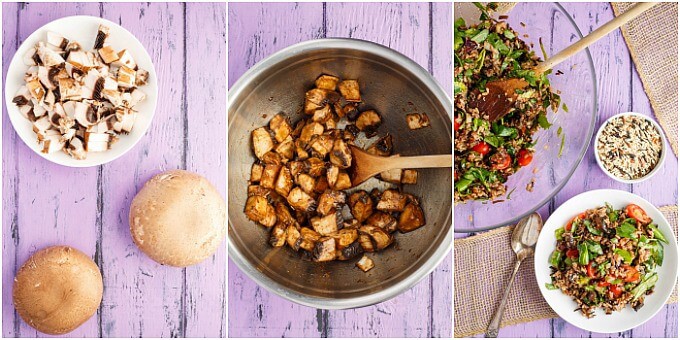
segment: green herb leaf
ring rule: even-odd
[[[632,263],[633,259],[633,257],[631,253],[626,250],[622,249],[614,249],[614,253],[620,255],[623,259],[624,263],[629,264],[629,265]]]
[[[667,244],[668,244],[668,242],[665,236],[658,228],[656,224],[651,224],[651,223],[646,227],[653,231],[653,234],[655,238]]]
[[[557,269],[559,269],[559,266],[561,262],[562,257],[562,253],[556,250],[554,250],[549,259],[549,264],[550,262],[551,266]]]
[[[514,39],[515,37],[515,35],[511,30],[507,29],[503,32],[503,35],[508,39]]]
[[[645,279],[639,284],[634,288],[631,290],[631,294],[633,294],[633,296],[632,300],[636,300],[649,290],[654,287],[654,286],[658,280],[658,275],[659,274],[655,273],[649,277]]]
[[[471,40],[477,43],[481,43],[484,41],[485,41],[489,34],[489,30],[488,29],[484,29],[471,38]]]
[[[633,224],[631,224],[626,221],[624,221],[620,226],[616,228],[616,232],[617,236],[621,237],[630,238],[635,238],[634,235],[636,228]]]
[[[555,284],[550,283],[546,283],[545,286],[548,290],[556,290],[559,288],[554,285]]]
[[[579,252],[579,264],[582,265],[586,265],[589,263],[590,257],[589,259],[589,254],[588,247],[586,243],[580,243],[577,247],[577,248]]]
[[[549,129],[552,125],[553,124],[549,123],[545,114],[539,114],[538,118],[537,119],[539,126],[544,129]]]

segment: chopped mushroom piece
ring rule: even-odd
[[[250,182],[252,183],[256,183],[260,181],[262,177],[264,169],[263,165],[254,162],[251,168]]]
[[[270,239],[269,241],[272,247],[281,247],[286,244],[287,236],[287,227],[281,224],[276,224],[272,229],[270,235]]]
[[[357,80],[344,80],[338,84],[338,88],[341,94],[347,101],[354,102],[361,102],[361,98],[359,84]]]
[[[264,169],[260,182],[260,185],[265,188],[271,189],[275,189],[275,184],[282,166],[275,164],[267,164]]]
[[[286,241],[289,246],[290,247],[294,250],[296,251],[300,249],[300,246],[298,242],[300,240],[301,236],[300,232],[296,226],[292,224],[289,224],[287,228],[286,235]]]
[[[257,157],[261,159],[265,154],[274,148],[274,143],[271,136],[265,127],[260,128],[256,129],[251,133],[252,139],[253,149]]]
[[[331,163],[337,166],[342,169],[348,169],[352,164],[352,155],[347,143],[341,139],[336,139],[333,144],[333,148],[330,154],[330,159]]]
[[[400,232],[404,233],[412,231],[426,224],[423,212],[421,207],[417,203],[411,202],[404,209],[399,218],[399,222],[397,227]]]
[[[301,189],[298,186],[292,189],[287,197],[288,202],[295,210],[303,212],[313,212],[316,208],[316,204],[315,200]]]
[[[316,87],[323,90],[334,91],[336,90],[337,84],[339,82],[339,78],[337,77],[332,76],[328,75],[321,75],[316,79],[315,83]]]
[[[292,131],[292,128],[286,119],[283,115],[279,113],[273,117],[270,121],[269,126],[272,131],[273,131],[275,139],[280,143],[284,141],[289,136]]]
[[[277,178],[274,188],[276,192],[283,196],[287,196],[290,191],[294,185],[292,176],[288,167],[282,167]]]
[[[409,169],[407,169],[403,171],[401,181],[402,184],[417,184],[418,173],[417,170]]]
[[[380,173],[380,179],[387,182],[398,184],[402,182],[403,173],[402,169],[394,169],[386,171]]]
[[[357,219],[360,223],[365,221],[373,212],[373,201],[366,191],[360,190],[351,194],[349,198],[349,203],[351,212],[355,219]]]
[[[316,243],[321,237],[317,232],[311,229],[304,227],[300,228],[300,237],[297,242],[297,247],[309,251],[313,251]]]
[[[247,198],[245,212],[247,217],[251,220],[259,223],[267,227],[272,227],[276,223],[277,219],[275,210],[269,203],[265,197],[257,195],[254,195]]]
[[[365,255],[356,263],[358,269],[359,267],[362,271],[367,272],[373,268],[374,268],[374,261]]]
[[[426,127],[430,125],[429,117],[424,113],[411,113],[413,114],[408,114],[406,115],[406,119],[409,129],[414,130]]]
[[[340,210],[346,201],[346,193],[342,191],[332,190],[326,190],[319,196],[318,203],[317,212],[322,215],[327,215],[333,210]]]
[[[375,250],[380,250],[384,249],[392,243],[394,239],[387,231],[381,228],[373,226],[367,225],[363,225],[359,230],[360,233],[369,235],[373,243]]]
[[[336,242],[334,238],[330,237],[326,237],[319,239],[315,245],[313,253],[313,260],[317,262],[322,262],[331,261],[336,258]]]
[[[397,228],[397,220],[390,214],[380,211],[376,211],[366,220],[366,224],[381,228],[385,230],[390,233],[394,232]]]
[[[388,189],[382,193],[380,200],[378,202],[376,207],[378,210],[390,212],[399,212],[403,211],[407,201],[407,197],[396,190]]]
[[[330,214],[323,217],[314,217],[310,219],[310,223],[315,231],[324,236],[328,236],[338,231],[338,229],[342,223],[342,217],[340,212],[331,212]]]
[[[374,110],[368,110],[360,113],[358,119],[357,117],[356,124],[357,128],[361,131],[367,131],[372,132],[381,124],[382,120],[380,115]]]

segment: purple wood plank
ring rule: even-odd
[[[210,180],[226,198],[226,179],[226,15],[226,3],[197,4],[186,3],[186,84],[186,118],[188,142],[186,169],[202,174]],[[185,320],[186,324],[185,337],[226,337],[226,244],[216,254],[199,265],[186,268]]]
[[[430,71],[435,70],[441,84],[450,92],[451,62],[450,4],[421,4],[353,3],[249,4],[229,4],[229,83],[232,84],[255,62],[282,48],[297,42],[320,37],[349,37],[369,40],[386,45],[410,57]],[[230,262],[229,273],[229,337],[280,336],[293,337],[315,336],[354,337],[451,336],[451,283],[450,258],[437,271],[414,288],[387,302],[374,306],[346,311],[323,311],[299,306],[277,297],[256,285]],[[430,44],[430,31],[436,28],[443,44]],[[430,17],[431,7],[437,7],[437,17]],[[433,311],[432,299],[437,299],[437,311]]]
[[[597,75],[599,119],[600,124],[613,115],[621,112],[634,111],[654,117],[647,97],[642,87],[641,81],[630,58],[630,54],[620,31],[615,31],[590,47]],[[678,161],[676,156],[670,151],[661,170],[654,178],[636,185],[625,185],[612,180],[602,172],[596,164],[592,143],[585,157],[570,181],[550,203],[540,210],[544,218],[566,200],[584,191],[602,188],[611,188],[630,191],[647,199],[658,206],[676,204],[678,196],[677,187],[665,185],[669,180],[677,182],[678,174]],[[612,336],[641,337],[678,337],[678,323],[677,304],[667,306],[655,317],[639,327],[621,334],[600,334],[584,331],[569,324],[559,318],[539,321],[503,328],[499,335],[503,337],[605,337]],[[585,35],[614,17],[609,3],[563,3],[564,7],[571,15]],[[509,15],[514,16],[530,16],[531,6],[519,5]],[[551,20],[546,17],[532,16],[532,20]],[[569,38],[554,34],[555,39]],[[560,22],[555,22],[556,29],[560,28]],[[545,39],[546,47],[550,44]],[[457,233],[457,237],[465,236]]]
[[[228,81],[230,86],[249,68],[272,53],[298,42],[323,37],[323,5],[319,3],[294,4],[290,3],[234,3],[228,5],[229,35]],[[261,288],[237,268],[233,262],[229,260],[228,313],[228,337],[319,337],[325,330],[326,319],[324,312],[291,303]]]
[[[143,183],[153,175],[165,169],[185,168],[205,175],[223,194],[226,183],[225,80],[224,4],[189,4],[176,3],[112,4],[62,4],[36,3],[25,5],[3,4],[3,28],[5,36],[3,47],[3,61],[6,68],[17,46],[13,36],[24,38],[40,26],[59,17],[80,14],[101,16],[120,24],[132,32],[147,49],[156,67],[159,86],[158,109],[150,129],[138,145],[123,157],[105,166],[86,169],[71,169],[51,164],[34,154],[17,138],[5,113],[3,117],[3,187],[3,285],[3,336],[43,336],[17,319],[11,304],[11,285],[16,267],[38,248],[54,243],[67,243],[93,256],[102,270],[104,279],[104,297],[98,314],[81,327],[67,336],[80,337],[142,337],[189,336],[225,337],[225,274],[226,255],[224,249],[203,263],[187,269],[160,266],[140,252],[130,237],[128,219],[129,203]],[[203,69],[208,63],[214,73]],[[43,183],[59,183],[51,188]],[[193,29],[185,29],[189,22]]]

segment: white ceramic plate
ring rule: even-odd
[[[139,141],[149,128],[155,113],[158,93],[157,78],[154,66],[149,55],[144,47],[135,36],[125,29],[115,23],[101,18],[89,16],[70,16],[53,21],[43,26],[30,35],[22,44],[14,55],[9,67],[5,84],[5,100],[11,122],[15,130],[27,146],[41,156],[48,160],[61,165],[73,167],[87,167],[100,165],[112,161],[126,153]],[[19,88],[24,85],[23,77],[29,66],[25,65],[22,60],[22,56],[39,41],[46,41],[46,35],[48,31],[56,32],[70,40],[79,42],[84,49],[90,50],[93,45],[100,23],[110,27],[110,33],[107,41],[116,51],[128,48],[139,67],[148,71],[149,75],[148,83],[140,88],[148,97],[136,107],[138,111],[132,132],[128,135],[121,135],[119,141],[113,145],[111,149],[105,152],[88,153],[87,158],[83,160],[77,160],[60,151],[49,154],[42,153],[30,121],[23,117],[18,108],[12,101]]]
[[[572,198],[560,206],[547,220],[540,234],[535,252],[535,269],[537,282],[543,296],[553,310],[564,320],[577,327],[593,332],[606,333],[621,332],[639,326],[657,314],[669,297],[675,285],[678,271],[678,257],[677,240],[668,222],[657,208],[646,200],[636,195],[624,191],[604,189],[591,191],[580,194]],[[636,312],[632,308],[628,307],[607,316],[602,309],[597,310],[594,317],[589,319],[582,315],[580,311],[574,311],[578,306],[570,297],[558,290],[548,290],[544,285],[551,282],[550,273],[549,257],[555,248],[556,240],[554,231],[568,222],[572,218],[585,210],[604,205],[607,201],[616,209],[620,209],[631,203],[636,204],[646,211],[669,241],[669,244],[664,244],[664,253],[663,265],[657,268],[659,279],[652,294],[646,296],[643,307]]]

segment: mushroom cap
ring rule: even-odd
[[[147,182],[132,201],[129,218],[130,228],[133,240],[142,251],[158,263],[178,267],[185,267],[201,262],[215,253],[226,235],[226,205],[223,198],[207,179],[197,174],[182,170],[171,170],[156,175]]]
[[[102,276],[97,266],[89,256],[73,248],[66,246],[53,246],[41,250],[35,253],[21,266],[14,280],[13,291],[13,300],[15,308],[22,319],[32,327],[43,333],[55,335],[68,333],[80,326],[95,314],[102,300],[103,288]]]

